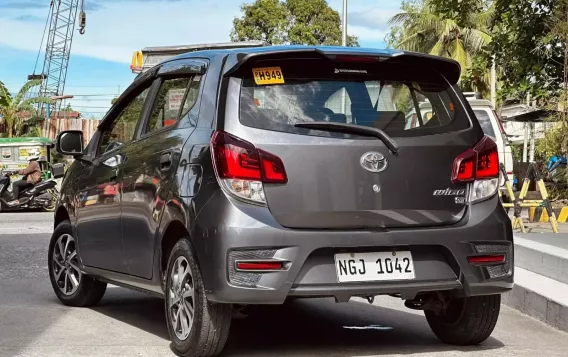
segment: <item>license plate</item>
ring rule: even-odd
[[[253,77],[257,85],[276,84],[280,84],[285,83],[284,77],[282,71],[280,67],[265,67],[261,68],[253,68]]]
[[[393,280],[407,280],[414,279],[415,275],[412,257],[410,251],[398,251],[396,252],[381,252],[359,253],[343,253],[335,254],[335,262],[338,280],[340,282],[382,281]]]

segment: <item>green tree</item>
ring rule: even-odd
[[[558,96],[563,84],[566,38],[553,30],[568,23],[566,16],[566,0],[495,0],[495,14],[492,26],[492,42],[489,46],[491,53],[495,55],[496,63],[502,70],[502,76],[503,86],[500,92],[501,97],[524,100],[529,93],[531,98],[541,102],[546,102],[549,98]]]
[[[242,16],[234,19],[233,26],[230,36],[232,41],[262,40],[271,45],[286,44],[325,45],[341,45],[341,19],[338,12],[332,9],[325,0],[257,0],[253,3],[241,5]],[[347,36],[347,46],[359,46],[357,38],[353,36]]]
[[[389,48],[396,48],[401,43],[405,36],[405,29],[404,25],[407,25],[403,22],[398,24],[391,24],[390,32],[385,36],[385,41]],[[424,0],[403,0],[401,4],[401,10],[404,12],[417,12],[421,11],[424,6]]]
[[[18,93],[14,96],[10,93],[5,85],[0,81],[0,120],[6,128],[6,135],[10,138],[21,128],[22,118],[20,117],[21,113],[26,112],[32,114],[36,112],[34,105],[41,103],[45,104],[52,103],[52,100],[46,97],[36,97],[26,98],[31,89],[41,84],[41,80],[32,80],[25,83]]]
[[[470,68],[476,55],[482,52],[483,48],[491,42],[491,37],[488,26],[492,15],[492,8],[484,8],[477,12],[468,13],[466,19],[453,17],[459,15],[458,11],[450,11],[450,5],[443,12],[431,0],[423,3],[415,3],[403,12],[396,15],[390,21],[390,25],[402,27],[404,32],[400,35],[401,41],[394,47],[406,50],[427,53],[434,55],[451,58],[459,62],[463,69]],[[466,72],[462,71],[462,75]]]

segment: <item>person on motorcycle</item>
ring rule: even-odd
[[[19,196],[20,192],[28,188],[32,187],[41,181],[41,177],[42,173],[40,164],[38,162],[39,156],[35,155],[30,157],[28,165],[25,169],[17,171],[16,173],[24,176],[22,180],[15,181],[12,185],[13,201],[8,204],[15,205],[19,204]]]

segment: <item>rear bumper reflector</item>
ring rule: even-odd
[[[256,272],[263,271],[280,271],[285,269],[284,262],[278,261],[236,261],[236,267],[237,271],[252,271]]]
[[[485,264],[504,263],[505,261],[505,254],[499,254],[495,255],[491,255],[473,256],[468,257],[468,260],[470,264],[474,264],[481,265]]]

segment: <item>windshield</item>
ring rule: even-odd
[[[469,128],[469,122],[454,94],[453,89],[441,79],[408,78],[408,72],[397,81],[396,72],[387,74],[373,73],[371,69],[359,69],[357,73],[343,74],[337,67],[325,72],[326,61],[321,60],[322,66],[308,74],[295,68],[306,68],[305,64],[294,67],[279,62],[283,83],[271,84],[258,84],[252,75],[243,79],[240,100],[240,120],[245,125],[253,127],[299,134],[328,136],[332,134],[294,127],[294,124],[323,121],[361,125],[381,129],[391,136],[396,137],[421,136],[449,132]],[[429,103],[430,108],[425,110],[419,106],[425,102]],[[431,77],[437,77],[436,73],[431,73]]]

